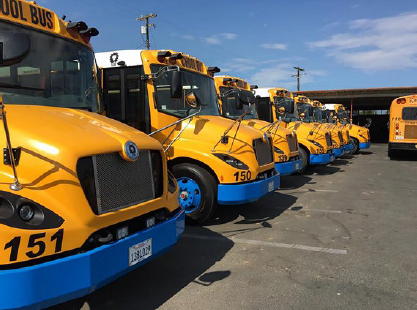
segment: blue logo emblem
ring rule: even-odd
[[[134,161],[138,159],[139,155],[139,151],[135,143],[131,141],[127,141],[125,145],[125,151],[126,155],[130,160]]]

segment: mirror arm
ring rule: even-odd
[[[180,69],[178,65],[168,65],[170,66],[165,66],[160,69],[155,73],[141,75],[141,79],[144,80],[144,81],[152,79],[158,79],[163,73],[167,72],[176,71],[180,71]]]

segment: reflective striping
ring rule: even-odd
[[[231,237],[232,238],[222,237],[212,237],[200,235],[184,234],[182,236],[186,238],[214,241],[225,241],[225,238],[234,242],[235,243],[247,244],[256,245],[267,246],[271,247],[284,248],[300,250],[316,252],[328,253],[333,254],[346,255],[348,251],[344,250],[318,247],[302,245],[281,243],[261,241],[257,240],[246,239],[242,239]]]

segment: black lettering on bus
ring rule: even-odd
[[[46,13],[44,9],[38,8],[38,12],[39,22],[41,26],[46,27]]]
[[[18,18],[19,16],[19,11],[18,4],[16,0],[10,0],[10,8],[11,16],[14,18]]]
[[[54,26],[52,18],[53,16],[51,12],[47,11],[46,14],[47,22],[47,26],[49,29],[53,29],[53,24]]]
[[[24,11],[22,6],[22,2],[20,0],[19,2],[20,18],[22,21],[27,21],[27,19],[24,15]]]
[[[30,6],[31,20],[33,24],[37,25],[39,22],[39,20],[37,16],[37,11],[36,7],[32,6],[31,4]]]
[[[10,14],[9,1],[7,0],[3,0],[5,1],[0,1],[1,9],[1,10],[3,14],[3,15],[8,16]]]

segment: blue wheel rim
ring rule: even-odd
[[[201,201],[201,192],[200,188],[197,183],[193,180],[187,177],[181,177],[177,179],[179,189],[179,204],[185,209],[186,215],[194,212],[199,208]]]

